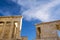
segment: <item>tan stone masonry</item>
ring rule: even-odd
[[[59,40],[59,37],[57,33],[57,30],[60,30],[60,20],[56,20],[58,21],[46,22],[38,24],[36,24],[36,40]]]
[[[21,33],[21,28],[22,20],[22,16],[0,16],[0,40],[21,40],[20,31]]]

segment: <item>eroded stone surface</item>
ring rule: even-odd
[[[20,35],[21,29],[20,31],[21,27],[22,26],[20,26],[22,21],[20,20],[22,20],[22,16],[0,16],[0,40],[21,40],[21,36]],[[15,24],[16,23],[18,24]],[[17,27],[16,28],[16,26],[17,26]]]
[[[56,21],[48,22],[37,24],[36,27],[36,34],[37,32],[36,36],[37,36],[36,40],[60,40],[59,36],[58,38],[57,30],[60,30],[60,20]]]

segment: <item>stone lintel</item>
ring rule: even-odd
[[[22,16],[0,16],[0,18],[22,18]]]
[[[34,25],[37,26],[47,24],[58,22],[60,22],[60,20],[55,20],[57,21],[45,22],[44,22],[36,24]]]

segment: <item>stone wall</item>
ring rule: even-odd
[[[20,29],[21,25],[20,27],[21,24],[22,16],[0,16],[0,40],[20,40],[21,38],[20,33],[21,31]],[[17,26],[14,24],[17,23]]]
[[[40,40],[38,39],[43,40],[59,40],[57,32],[57,30],[60,30],[60,20],[56,21],[48,22],[41,23],[36,25],[36,30],[37,40]],[[39,28],[41,29],[38,29]],[[40,31],[39,32],[39,30],[40,30]]]

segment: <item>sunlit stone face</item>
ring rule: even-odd
[[[18,27],[18,23],[16,21],[15,26]]]
[[[0,40],[20,40],[21,37],[20,37],[20,33],[21,33],[20,28],[21,26],[22,17],[21,16],[0,16]],[[21,19],[19,20],[19,19]],[[20,20],[21,20],[21,21]],[[20,23],[19,23],[20,22]]]
[[[20,19],[20,32],[22,28],[22,19]]]

